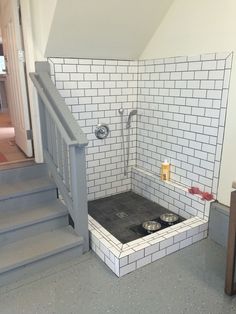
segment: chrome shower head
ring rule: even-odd
[[[129,114],[128,119],[126,126],[126,128],[130,128],[131,126],[131,119],[133,115],[137,115],[137,110],[135,109],[133,110],[131,110]]]

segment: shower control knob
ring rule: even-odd
[[[95,132],[95,136],[99,139],[103,139],[107,138],[107,137],[109,133],[109,129],[108,125],[104,124],[100,124],[96,127]]]

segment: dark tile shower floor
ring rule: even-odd
[[[170,211],[163,207],[147,199],[132,192],[128,192],[93,201],[88,202],[88,207],[89,215],[92,217],[98,222],[122,243],[126,243],[134,240],[140,237],[140,235],[137,235],[131,228],[144,222],[145,221],[155,219],[163,213],[170,212]]]

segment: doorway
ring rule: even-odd
[[[26,68],[24,55],[23,36],[21,21],[20,5],[18,0],[0,0],[0,6],[1,10],[0,19],[2,44],[4,60],[4,67],[2,73],[0,71],[0,92],[1,96],[0,119],[0,165],[4,163],[15,163],[30,160],[33,158],[33,151],[31,126],[28,99],[28,95],[26,77]]]
[[[9,113],[7,111],[3,112],[0,112],[0,165],[13,164],[20,162],[24,162],[30,159],[32,159],[26,156],[15,143],[15,133],[13,125],[12,125]]]

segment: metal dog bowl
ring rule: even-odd
[[[155,221],[147,221],[143,222],[142,226],[148,233],[152,233],[158,231],[160,228],[161,230],[161,224]]]
[[[178,222],[179,217],[178,215],[171,213],[165,213],[161,215],[160,216],[160,220],[168,224],[174,224],[177,220]]]

